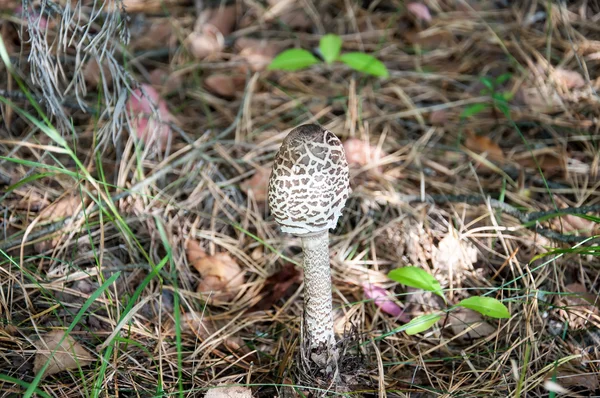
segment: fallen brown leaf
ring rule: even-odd
[[[240,75],[220,74],[213,74],[204,79],[204,84],[207,89],[213,93],[226,98],[232,98],[244,91],[246,80],[245,76]]]
[[[568,319],[570,328],[574,330],[585,328],[587,325],[600,317],[600,302],[597,295],[590,293],[588,289],[583,284],[577,283],[572,283],[565,286],[565,294],[559,297],[557,305],[562,316]]]
[[[556,68],[551,75],[557,84],[562,87],[567,89],[580,88],[586,85],[585,80],[579,72],[568,70],[561,68]]]
[[[61,330],[54,330],[42,336],[40,341],[36,345],[37,351],[35,357],[33,371],[37,374],[45,364],[52,352],[56,349],[48,367],[42,377],[58,373],[64,370],[73,369],[86,366],[94,362],[94,357],[82,346],[69,335],[60,344],[60,341],[66,333]]]
[[[197,291],[209,296],[209,301],[215,300],[224,301],[231,300],[244,282],[244,275],[237,262],[226,253],[218,253],[213,256],[208,256],[196,241],[190,240],[187,245],[187,255],[188,261],[200,274],[202,278],[198,286]]]
[[[260,293],[261,298],[259,302],[252,307],[248,312],[267,310],[273,307],[273,305],[287,294],[295,284],[299,283],[300,279],[300,273],[293,265],[287,262],[281,270],[268,278],[265,282]]]
[[[504,155],[502,150],[498,144],[492,141],[489,137],[485,136],[480,136],[468,130],[467,129],[466,134],[467,138],[465,142],[465,146],[469,149],[476,153],[481,154],[487,154],[487,158],[491,160],[500,162],[504,161]]]
[[[273,59],[280,51],[280,45],[272,41],[252,39],[250,38],[241,38],[236,41],[235,46],[239,52],[239,56],[244,59],[252,71],[262,71],[270,64]]]
[[[150,85],[146,84],[142,84],[139,88],[133,91],[128,100],[127,105],[127,109],[132,119],[132,129],[136,136],[146,144],[156,143],[160,151],[165,150],[172,133],[171,128],[167,123],[175,121],[175,118],[168,109],[167,104],[160,96],[156,89]],[[157,111],[158,117],[153,112],[153,107]]]
[[[63,219],[67,217],[73,216],[75,212],[79,207],[82,204],[81,197],[77,195],[68,195],[54,202],[42,210],[39,215],[39,219],[42,221],[55,221]]]
[[[344,142],[343,146],[346,154],[346,158],[350,166],[360,166],[360,167],[377,164],[385,154],[380,147],[374,146],[367,142],[356,138],[350,138]],[[382,172],[382,167],[379,166],[373,169],[379,172]]]
[[[259,167],[251,178],[241,183],[240,186],[241,190],[248,195],[251,191],[255,200],[260,203],[267,201],[268,192],[268,188],[269,178],[271,173],[270,168],[264,167]]]
[[[423,4],[415,2],[411,2],[407,4],[406,3],[406,8],[418,19],[423,21],[430,22],[432,19],[430,12],[427,6]]]
[[[252,392],[249,388],[241,386],[225,386],[223,387],[217,387],[209,389],[206,394],[204,398],[252,398]]]
[[[449,325],[454,335],[458,335],[464,332],[464,333],[461,337],[462,341],[466,341],[486,337],[492,334],[496,331],[497,328],[484,321],[482,315],[475,311],[464,308],[459,308],[459,309],[450,313],[449,318],[450,318]]]
[[[197,20],[194,32],[189,35],[187,40],[190,51],[195,58],[202,59],[207,57],[222,50],[224,46],[224,37],[232,32],[236,21],[236,8],[234,4],[229,6],[206,10],[201,13]]]
[[[593,374],[588,372],[581,374],[574,373],[573,371],[563,370],[558,369],[556,381],[560,386],[568,388],[573,387],[581,387],[585,388],[589,391],[597,391],[600,387],[600,380],[597,374]]]

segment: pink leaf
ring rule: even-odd
[[[403,314],[403,310],[389,297],[387,290],[377,286],[366,283],[364,283],[363,286],[365,297],[369,299],[373,299],[376,306],[377,306],[384,312],[388,314],[398,318],[401,322],[408,322],[410,321],[409,317]]]
[[[132,95],[128,98],[127,108],[129,113],[132,118],[132,125],[137,137],[147,144],[154,137],[161,150],[165,149],[171,133],[171,129],[168,124],[176,119],[169,111],[166,102],[161,98],[156,90],[150,85],[142,84],[140,88],[133,91]],[[153,108],[157,110],[158,118],[153,112]]]
[[[406,6],[409,11],[413,14],[414,14],[417,19],[422,20],[428,22],[430,22],[432,19],[429,9],[424,5],[416,2],[412,2],[406,5]]]

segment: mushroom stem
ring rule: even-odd
[[[329,255],[329,232],[324,231],[301,237],[304,254],[304,283],[305,287],[304,296],[304,315],[308,346],[311,351],[325,348],[324,352],[333,353],[335,346],[335,341],[332,312],[332,286]]]

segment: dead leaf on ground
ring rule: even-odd
[[[480,313],[466,308],[458,308],[457,310],[450,313],[449,316],[450,318],[449,325],[454,335],[462,334],[461,339],[465,341],[486,337],[496,332],[496,328],[485,321]]]
[[[411,2],[407,4],[406,3],[406,8],[419,20],[430,22],[432,19],[431,14],[427,6],[423,4],[415,2]]]
[[[234,4],[230,6],[204,10],[197,19],[195,29],[188,37],[188,42],[190,51],[195,58],[202,59],[208,56],[221,51],[224,46],[224,36],[229,35],[233,30],[236,20],[236,8]]]
[[[300,283],[300,273],[293,264],[286,263],[282,269],[267,279],[264,284],[259,295],[261,297],[259,302],[254,305],[248,312],[269,310],[275,303],[291,292],[293,285]]]
[[[380,308],[382,312],[386,313],[396,318],[401,322],[407,323],[410,322],[410,318],[396,302],[394,298],[389,293],[387,290],[375,285],[368,283],[364,283],[363,288],[364,294],[367,299],[372,299],[375,305]]]
[[[55,221],[63,219],[66,217],[72,217],[81,204],[82,204],[81,197],[77,195],[68,195],[54,202],[45,208],[40,212],[39,217],[40,221]]]
[[[35,356],[33,369],[36,374],[40,371],[54,350],[57,349],[52,359],[50,359],[50,363],[43,376],[43,377],[57,373],[64,370],[73,369],[86,366],[94,362],[94,358],[88,351],[69,335],[60,344],[60,341],[66,333],[61,330],[55,330],[41,336],[41,340],[36,345],[37,351]]]
[[[557,307],[565,307],[559,310],[562,316],[568,319],[570,328],[576,330],[584,328],[591,323],[597,322],[600,316],[600,301],[597,295],[592,293],[581,283],[572,283],[565,286],[565,294],[559,297]]]
[[[246,81],[246,77],[242,75],[220,74],[213,74],[204,79],[204,85],[209,91],[222,97],[228,98],[232,98],[244,92]]]
[[[91,58],[86,64],[83,70],[83,75],[86,82],[90,87],[95,88],[102,83],[102,79],[106,79],[105,81],[108,88],[112,87],[113,82],[112,75],[105,59],[102,63],[102,69],[101,71],[100,66],[95,58]]]
[[[495,161],[500,162],[504,161],[504,155],[502,150],[499,145],[486,136],[480,136],[466,129],[466,137],[465,146],[472,151],[479,154],[486,154],[488,159]]]
[[[240,187],[242,191],[248,195],[251,191],[254,198],[257,202],[261,203],[266,201],[268,196],[268,187],[270,175],[271,173],[270,168],[264,167],[259,167],[251,178],[241,183]]]
[[[597,391],[600,387],[600,380],[597,375],[592,372],[579,373],[579,374],[573,371],[559,368],[557,374],[556,381],[560,386],[568,388],[577,387],[581,387],[585,388],[589,391]]]
[[[241,386],[226,386],[224,387],[217,387],[209,389],[206,394],[204,398],[252,398],[252,392],[249,388]]]
[[[304,30],[309,28],[312,26],[312,22],[306,13],[303,8],[298,7],[298,3],[296,1],[274,0],[268,0],[269,8],[263,15],[263,19],[266,21],[278,20],[293,30]]]
[[[563,88],[567,89],[580,88],[585,86],[586,82],[582,75],[578,72],[561,68],[556,68],[551,74],[551,76],[558,85]]]
[[[140,12],[147,13],[164,12],[165,9],[169,9],[176,5],[182,5],[186,4],[189,0],[123,0],[123,5],[125,9],[128,13],[135,13]],[[108,3],[108,7],[107,11],[112,11],[110,8],[112,3]]]
[[[460,240],[456,235],[456,231],[451,230],[439,243],[435,252],[433,264],[436,269],[444,272],[451,271],[455,274],[458,273],[462,274],[463,271],[472,269],[472,265],[477,261],[478,253],[477,249],[469,242],[465,240]]]
[[[164,48],[171,46],[174,42],[173,23],[167,18],[154,18],[148,19],[144,18],[139,29],[135,29],[135,32],[132,32],[131,38],[130,51],[140,51]]]
[[[559,148],[552,149],[554,148],[548,147],[547,153],[536,155],[534,159],[529,152],[515,154],[513,157],[515,162],[519,164],[521,167],[537,169],[538,165],[546,173],[553,174],[557,172],[566,170],[565,157]]]
[[[196,241],[190,240],[187,244],[186,252],[188,261],[200,274],[202,278],[198,286],[197,291],[206,295],[210,301],[214,300],[225,301],[231,300],[244,282],[244,274],[237,262],[226,253],[218,253],[213,256],[208,256]]]
[[[449,114],[447,110],[436,110],[431,112],[429,116],[429,120],[432,125],[438,126],[442,126],[446,124],[448,122]]]
[[[350,138],[343,143],[347,161],[350,166],[358,166],[362,167],[375,165],[386,155],[380,147],[371,145],[372,144],[356,138]],[[380,173],[382,172],[382,166],[378,166],[371,169],[373,169]]]
[[[250,38],[241,38],[236,40],[235,47],[239,52],[239,56],[246,61],[251,70],[255,72],[265,70],[281,49],[279,44],[272,41],[254,39]]]
[[[132,128],[137,138],[141,140],[146,144],[150,144],[156,142],[161,152],[165,150],[172,133],[171,127],[167,124],[176,120],[168,109],[167,104],[160,96],[156,89],[150,85],[146,84],[142,84],[139,88],[133,91],[128,100],[127,105],[128,114],[132,119]],[[156,109],[158,116],[153,112],[153,108]]]

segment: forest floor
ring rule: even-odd
[[[227,396],[504,397],[600,396],[600,252],[597,239],[600,234],[600,4],[596,1],[352,1],[236,1],[216,12],[215,2],[124,0],[128,20],[112,0],[95,10],[89,2],[33,2],[24,11],[16,1],[0,1],[0,396],[81,397]],[[352,192],[330,241],[335,328],[349,358],[342,372],[357,381],[349,391],[331,391],[305,382],[297,367],[302,333],[303,283],[301,241],[282,232],[269,213],[265,189],[275,154],[289,130],[304,123],[319,123],[342,139],[349,162]],[[390,75],[378,78],[352,70],[343,63],[320,63],[294,72],[266,68],[279,52],[294,47],[315,52],[325,33],[340,35],[344,52],[361,51],[382,60]],[[397,283],[388,277],[389,271],[409,265],[424,269],[442,285],[447,304],[436,294]],[[454,305],[464,298],[486,295],[506,305],[511,318],[495,319]],[[443,319],[420,333],[407,334],[405,324],[415,317],[439,311]]]

